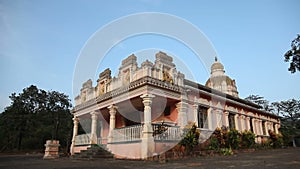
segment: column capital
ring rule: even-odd
[[[215,109],[214,109],[217,114],[223,114],[224,111],[221,109],[217,109],[219,108]]]
[[[141,95],[140,97],[144,99],[145,98],[154,98],[155,96],[156,95],[146,93],[146,94]]]
[[[79,118],[76,116],[75,115],[72,119],[74,124],[76,123],[77,125],[79,122]]]
[[[97,117],[97,112],[95,111],[92,111],[90,114],[93,121],[93,119],[97,120],[98,116]]]
[[[145,106],[151,106],[152,102],[152,100],[155,96],[156,95],[145,93],[147,94],[144,94],[140,96],[143,100],[144,107]]]
[[[140,97],[144,100],[152,100],[155,96],[156,95],[146,93],[146,94],[141,95]]]
[[[97,115],[98,114],[97,111],[94,111],[90,112],[90,115]]]
[[[118,107],[114,105],[112,105],[108,106],[108,107],[110,115],[115,115],[117,111],[117,109]]]
[[[179,101],[176,105],[176,108],[179,109],[183,108],[187,108],[187,103],[182,101],[180,103]]]

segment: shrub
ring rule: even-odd
[[[271,148],[270,141],[271,140],[263,140],[260,144],[261,148],[266,149],[267,149]]]
[[[232,155],[233,153],[232,149],[230,148],[221,148],[220,151],[221,154],[224,155]]]
[[[255,134],[253,132],[249,131],[245,131],[241,133],[241,147],[246,148],[252,148],[255,144]]]
[[[210,138],[210,141],[209,139],[210,144],[209,149],[214,150],[219,150],[221,148],[229,148],[228,129],[229,128],[223,127],[221,128],[216,128],[216,129]]]
[[[231,129],[228,133],[228,141],[229,147],[231,147],[233,149],[238,149],[241,141],[240,140],[240,132],[239,134],[238,130],[234,129]]]
[[[197,127],[194,122],[193,124],[191,124],[187,125],[184,132],[185,134],[184,138],[180,141],[179,145],[184,146],[188,152],[192,150],[195,146],[199,144],[199,140],[200,132],[197,128]]]
[[[277,134],[270,130],[269,131],[269,135],[270,135],[269,139],[270,145],[271,146],[274,148],[279,148],[283,146],[283,141],[284,143],[283,138],[284,137],[280,134]]]
[[[216,150],[214,151],[219,150],[220,146],[217,138],[215,137],[211,137],[209,143],[209,149],[212,150]]]

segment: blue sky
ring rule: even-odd
[[[290,47],[290,43],[300,32],[299,11],[300,2],[296,0],[278,1],[265,0],[261,1],[256,0],[246,1],[200,1],[156,0],[124,1],[118,0],[106,1],[62,0],[58,1],[34,0],[0,0],[0,66],[1,70],[0,99],[0,112],[10,104],[9,95],[14,92],[19,93],[24,88],[32,84],[46,90],[55,90],[66,93],[73,101],[73,76],[78,56],[89,38],[97,31],[118,18],[141,12],[160,12],[177,16],[195,25],[210,41],[213,45],[221,62],[224,64],[227,75],[236,80],[240,97],[243,98],[251,94],[258,94],[271,101],[278,101],[293,98],[299,99],[300,93],[299,87],[300,81],[300,73],[291,74],[287,71],[289,64],[283,61],[283,55]],[[161,36],[153,35],[146,35],[132,37],[123,41],[109,51],[95,74],[103,70],[107,67],[112,67],[113,74],[117,74],[117,69],[122,59],[133,53],[137,55],[140,62],[145,54],[147,56],[157,49],[166,51],[185,65],[182,69],[188,69],[197,76],[195,80],[202,84],[210,77],[204,66],[192,64],[187,58],[194,53],[176,40]],[[96,77],[85,77],[94,81]],[[75,96],[80,91],[74,91]],[[188,31],[183,33],[188,35]]]

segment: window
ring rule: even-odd
[[[203,128],[208,128],[207,117],[207,112],[208,108],[202,106],[198,106],[198,127]]]
[[[233,129],[236,128],[235,123],[235,114],[231,113],[230,112],[228,116],[229,124],[229,129]]]

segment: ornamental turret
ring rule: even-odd
[[[225,72],[223,64],[218,61],[217,57],[215,57],[215,62],[212,64],[211,69],[211,75],[209,79],[207,81],[205,85],[211,88],[236,97],[238,97],[238,93],[235,80],[231,79],[230,77],[225,74]]]

